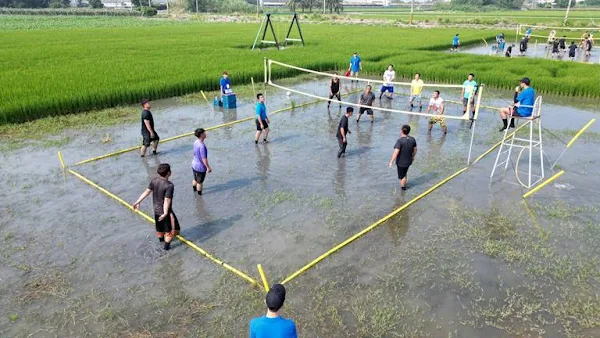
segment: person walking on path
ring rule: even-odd
[[[257,96],[258,101],[255,106],[256,116],[255,121],[257,130],[255,136],[255,143],[257,145],[262,132],[264,131],[264,137],[263,142],[268,143],[267,139],[269,132],[269,125],[270,121],[268,117],[266,108],[264,95],[260,92]]]
[[[159,141],[159,137],[154,128],[154,122],[152,114],[150,110],[151,108],[150,104],[148,100],[143,100],[141,104],[143,108],[141,115],[141,134],[143,139],[141,148],[140,153],[141,157],[145,157],[147,149],[151,144],[153,148],[152,152],[155,156],[157,153],[157,149]]]
[[[213,172],[208,162],[208,153],[207,148],[204,142],[206,138],[206,131],[202,128],[197,128],[194,133],[197,139],[194,143],[193,148],[193,158],[192,162],[193,178],[192,184],[193,186],[193,190],[197,192],[199,196],[202,195],[203,187],[203,183],[205,179],[207,173]]]
[[[180,228],[179,223],[172,207],[172,201],[174,194],[174,187],[173,183],[169,181],[171,174],[170,164],[163,163],[158,166],[157,170],[158,176],[151,180],[147,189],[142,193],[138,199],[132,206],[133,210],[138,210],[141,202],[151,194],[153,197],[153,203],[155,218],[155,224],[156,234],[160,243],[164,242],[164,250],[169,250],[172,239],[179,234]]]
[[[349,119],[353,114],[354,109],[351,107],[347,107],[346,112],[341,118],[337,129],[336,136],[339,145],[338,158],[345,154],[346,149],[347,145],[347,134],[351,133],[349,129],[348,124]]]
[[[285,303],[286,291],[284,286],[280,284],[274,284],[267,293],[265,303],[267,307],[267,312],[265,316],[252,319],[250,323],[250,338],[297,338],[297,332],[295,324],[291,319],[287,319],[280,316],[281,309]]]
[[[415,139],[409,135],[411,129],[409,125],[402,125],[400,138],[395,142],[394,151],[390,160],[389,165],[390,169],[394,163],[396,164],[398,177],[402,191],[407,189],[407,173],[415,158],[417,151],[417,144]]]
[[[451,51],[457,51],[460,45],[460,40],[458,32],[453,38],[452,46]]]

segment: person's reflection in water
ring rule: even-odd
[[[446,134],[443,134],[439,137],[434,137],[430,134],[428,134],[427,139],[428,146],[429,148],[427,154],[427,158],[433,160],[438,160],[442,158],[441,150],[445,141],[446,141]]]
[[[347,161],[337,161],[337,170],[335,171],[334,182],[333,181],[334,186],[334,190],[336,195],[345,197],[346,195],[346,175],[347,177],[346,165]]]
[[[391,240],[393,245],[398,245],[401,239],[407,235],[410,223],[410,211],[411,213],[410,207],[401,212],[396,216],[391,219],[386,223],[388,231],[389,231]],[[405,204],[405,199],[404,194],[398,196],[396,204],[397,208],[398,208]]]
[[[237,113],[237,109],[223,109],[221,108],[223,124],[235,121],[238,119]],[[225,137],[226,139],[230,139],[232,138],[232,134],[233,126],[227,126],[220,128],[224,131]]]
[[[256,166],[257,174],[260,178],[261,182],[265,183],[267,181],[269,173],[271,162],[271,154],[268,145],[264,144],[260,144],[255,146],[257,158]]]
[[[148,176],[148,180],[150,180],[156,177],[157,167],[161,164],[160,159],[156,156],[150,156],[152,157],[147,157],[142,160],[142,162],[147,172]]]

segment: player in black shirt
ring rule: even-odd
[[[332,97],[336,97],[340,103],[339,104],[340,108],[341,106],[341,98],[340,91],[341,85],[340,80],[337,76],[337,73],[334,73],[334,75],[331,80],[330,87],[329,99],[328,103],[328,107],[329,109],[331,102]]]
[[[569,58],[572,60],[576,59],[575,58],[576,49],[578,48],[574,41],[572,41],[570,46],[569,47]]]
[[[506,57],[511,57],[512,51],[513,46],[514,48],[514,44],[511,44],[511,45],[507,47],[505,54]]]
[[[147,148],[152,144],[153,150],[153,154],[156,155],[157,151],[158,144],[160,139],[154,128],[154,122],[152,114],[150,110],[151,108],[148,100],[143,100],[142,103],[143,110],[141,116],[141,132],[143,140],[142,145],[140,152],[141,157],[145,156]]]
[[[400,181],[401,190],[406,190],[407,180],[407,172],[410,166],[413,162],[417,152],[417,144],[415,139],[408,135],[410,132],[410,126],[404,124],[401,129],[401,134],[394,147],[394,151],[389,163],[389,167],[391,168],[395,162],[397,168],[398,178]]]
[[[351,133],[348,127],[348,119],[352,116],[354,109],[351,107],[347,107],[346,112],[341,118],[337,129],[336,136],[339,145],[338,158],[340,158],[345,152],[347,144],[347,134]]]

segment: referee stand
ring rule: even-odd
[[[520,148],[518,156],[514,164],[517,181],[524,187],[529,189],[544,179],[544,162],[542,142],[542,128],[541,115],[542,97],[538,96],[535,101],[533,106],[521,106],[533,108],[532,115],[529,117],[512,116],[512,110],[508,119],[515,119],[515,123],[523,120],[525,124],[516,129],[509,135],[509,128],[505,129],[502,141],[490,177],[492,179],[498,167],[504,165],[505,171],[508,167],[510,161],[512,163],[511,156],[514,148]],[[528,151],[528,167],[527,171],[519,171],[519,162],[524,151]],[[533,154],[534,150],[539,152],[539,162],[540,170],[534,172]],[[526,129],[529,128],[528,138],[517,137],[517,132],[521,129]],[[521,181],[520,174],[524,174],[528,177],[525,183]],[[504,156],[502,161],[501,156]]]

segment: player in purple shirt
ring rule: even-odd
[[[194,133],[197,139],[194,143],[193,148],[193,154],[194,154],[192,162],[193,178],[192,184],[193,186],[193,190],[197,191],[198,195],[202,195],[203,184],[207,171],[209,174],[212,170],[208,162],[208,152],[204,141],[206,138],[206,131],[202,128],[197,128]]]

